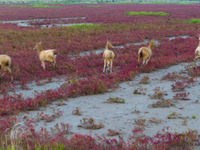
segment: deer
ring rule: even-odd
[[[108,49],[113,48],[115,47],[110,43],[112,42],[107,41],[106,47],[104,52],[103,55],[104,63],[103,74],[108,66],[108,70],[111,74],[112,72],[112,70],[113,60],[115,56],[114,52],[111,50]]]
[[[11,57],[7,55],[3,54],[1,54],[0,57],[0,68],[4,71],[0,77],[1,81],[2,79],[2,78],[8,71],[10,73],[11,79],[11,84],[13,82],[13,78],[11,68]]]
[[[51,62],[54,68],[56,68],[56,60],[57,54],[55,49],[43,50],[42,47],[42,42],[38,42],[40,43],[37,43],[33,49],[36,50],[37,50],[39,58],[41,62],[41,65],[45,71],[45,62]]]
[[[143,62],[142,67],[145,63],[147,65],[152,55],[152,49],[153,47],[157,47],[157,45],[155,41],[153,40],[151,40],[148,47],[141,47],[138,52],[138,67],[141,59]]]
[[[199,39],[199,44],[195,51],[195,57],[194,61],[193,68],[196,68],[196,62],[198,58],[199,60],[200,56],[200,33],[198,37]]]

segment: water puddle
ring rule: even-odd
[[[58,79],[57,78],[53,78],[52,81],[45,80],[41,80],[39,85],[34,81],[31,83],[26,85],[27,87],[27,89],[26,90],[22,90],[20,86],[18,86],[15,92],[15,94],[22,94],[22,95],[25,99],[29,97],[30,98],[34,98],[37,93],[41,93],[42,91],[53,90],[57,89],[62,85],[65,83],[66,83],[66,78],[62,78]],[[12,95],[14,93],[12,92],[7,92]]]
[[[75,23],[73,24],[55,24],[45,25],[41,25],[41,28],[45,28],[58,27],[64,27],[76,25],[89,25],[93,23]]]
[[[179,38],[184,38],[182,39],[190,38],[191,38],[191,37],[187,35],[182,35],[184,36],[176,36],[172,37],[168,37],[167,36],[168,40],[173,40]]]
[[[67,26],[77,25],[88,24],[92,24],[90,23],[62,23],[70,20],[74,20],[81,19],[83,20],[87,18],[85,17],[75,17],[73,18],[64,18],[48,19],[39,19],[23,20],[7,21],[0,21],[4,24],[8,23],[15,24],[18,26],[25,27],[31,27],[40,26],[42,28],[59,27],[64,26],[62,27]],[[36,25],[33,24],[37,23],[36,24]],[[45,23],[46,21],[46,25]],[[55,23],[52,23],[53,22]],[[38,24],[40,25],[37,25]]]
[[[105,49],[101,48],[103,49],[98,49],[90,51],[81,52],[77,55],[75,55],[71,56],[71,59],[75,59],[77,57],[88,56],[86,55],[96,54],[97,55],[103,53]],[[150,40],[149,39],[145,39],[143,42],[129,43],[128,43],[124,45],[114,46],[115,49],[121,49],[127,47],[125,46],[136,45],[140,45],[144,44],[147,45],[148,44]],[[157,45],[160,45],[160,42],[156,40],[155,41]]]
[[[95,54],[97,55],[103,53],[105,49],[96,49],[96,50],[81,52],[77,55],[75,55],[71,56],[71,59],[75,59],[77,57],[87,56],[88,55]],[[142,44],[149,45],[147,44],[151,41],[149,39],[145,39],[143,42],[129,43],[128,43],[124,45],[114,46],[116,49],[121,49],[126,47],[127,46],[134,45],[138,46],[139,45],[144,45]],[[181,38],[185,39],[187,38],[191,38],[191,37],[187,35],[184,35],[182,36],[166,37],[168,40],[172,40],[174,39]],[[162,44],[157,40],[153,40],[155,41],[157,45],[158,45]]]

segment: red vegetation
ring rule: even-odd
[[[106,92],[108,89],[117,87],[118,83],[129,80],[132,80],[134,76],[144,72],[149,72],[183,62],[189,62],[193,60],[194,56],[194,51],[199,43],[195,36],[200,30],[199,25],[186,24],[182,21],[192,18],[200,18],[199,4],[193,5],[179,5],[175,4],[165,5],[152,5],[130,4],[115,5],[111,4],[101,4],[101,7],[95,7],[88,8],[87,5],[63,5],[59,8],[18,8],[0,7],[0,19],[5,20],[32,19],[42,18],[45,19],[59,18],[84,17],[86,18],[72,19],[62,21],[62,19],[56,20],[65,23],[107,23],[92,27],[51,28],[41,29],[38,27],[21,27],[11,24],[6,24],[0,23],[1,38],[0,39],[0,54],[7,53],[12,59],[12,65],[13,75],[15,83],[13,84],[8,83],[10,76],[5,76],[0,86],[0,94],[5,95],[0,98],[0,146],[6,141],[11,144],[11,140],[6,139],[9,133],[8,131],[17,122],[16,118],[10,117],[8,115],[15,115],[23,111],[36,110],[59,99],[63,98],[102,93]],[[194,145],[197,140],[197,133],[193,131],[189,131],[181,134],[166,132],[162,134],[157,134],[154,138],[146,137],[139,137],[126,144],[122,138],[118,140],[99,137],[99,142],[92,136],[75,134],[70,138],[65,138],[64,133],[68,133],[70,126],[65,124],[56,127],[57,133],[52,135],[43,128],[40,133],[35,131],[30,121],[25,123],[27,128],[22,136],[21,145],[26,149],[33,148],[36,143],[44,149],[52,148],[77,149],[147,149],[153,146],[154,149],[187,148]],[[136,45],[130,44],[122,48],[117,48],[113,50],[116,55],[113,65],[113,74],[102,74],[103,66],[102,54],[92,54],[81,57],[73,57],[81,52],[87,51],[91,51],[98,48],[104,48],[107,39],[111,41],[114,46],[123,45],[127,43],[142,42],[146,39],[154,39],[160,42],[159,47],[153,49],[153,55],[148,64],[142,68],[137,68],[137,53],[141,45]],[[67,79],[73,79],[73,82],[63,84],[59,89],[45,91],[32,98],[23,98],[21,94],[11,95],[8,94],[9,91],[15,91],[16,86],[20,86],[25,89],[28,83],[35,81],[38,83],[43,79],[50,81],[54,77],[64,77]],[[53,70],[48,64],[46,72],[42,70],[36,51],[33,50],[34,45],[39,41],[43,41],[43,49],[54,48],[58,51],[57,64],[57,69]],[[145,11],[165,12],[171,15],[163,17],[159,16],[127,16],[123,13],[130,11]],[[188,35],[192,37],[186,39],[180,38],[169,40],[166,38],[180,35]],[[188,69],[188,73],[199,76],[200,68],[193,70]],[[55,116],[50,116],[42,115],[43,119],[50,120],[55,119]],[[49,24],[53,21],[45,21]],[[182,97],[178,94],[178,98]],[[187,81],[191,83],[194,81]]]

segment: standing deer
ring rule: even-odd
[[[147,64],[150,59],[152,55],[152,49],[153,47],[157,47],[156,42],[153,40],[151,40],[148,47],[141,47],[138,52],[138,65],[139,67],[140,60],[141,58],[143,62],[142,66],[146,63]]]
[[[13,78],[11,68],[11,57],[7,55],[4,54],[0,55],[0,67],[4,72],[0,77],[1,80],[3,76],[8,72],[10,73],[11,77],[11,82],[13,82]]]
[[[109,72],[112,73],[112,70],[113,60],[115,56],[114,52],[108,49],[113,48],[115,47],[110,43],[112,42],[107,41],[106,48],[103,54],[104,61],[104,65],[103,72],[104,73],[106,68],[108,67]]]
[[[50,62],[52,63],[54,68],[56,67],[56,59],[57,53],[56,55],[55,49],[43,50],[41,45],[42,43],[43,42],[38,42],[40,43],[36,44],[34,48],[32,49],[37,50],[39,57],[40,60],[42,64],[41,64],[44,70],[45,70],[45,62]]]
[[[196,66],[196,62],[198,58],[199,60],[200,56],[200,33],[198,37],[199,39],[199,44],[195,51],[195,58],[193,66],[194,69]]]

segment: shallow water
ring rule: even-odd
[[[187,35],[183,35],[183,36],[170,37],[167,38],[170,40],[172,40],[177,38],[181,38],[185,39],[191,37]]]
[[[32,22],[41,22],[47,20],[47,21],[50,20],[58,20],[56,21],[61,22],[61,20],[70,20],[83,19],[84,21],[85,17],[75,17],[73,18],[64,18],[48,19],[38,19],[22,20],[6,21],[0,21],[5,24],[6,23],[16,24],[17,26],[28,27],[34,27],[34,25],[29,24]],[[70,24],[60,23],[53,23],[51,24],[41,25],[42,28],[48,28],[56,26],[56,27],[67,26],[77,25],[88,24],[92,24],[90,23],[76,23],[72,24],[68,23]]]

